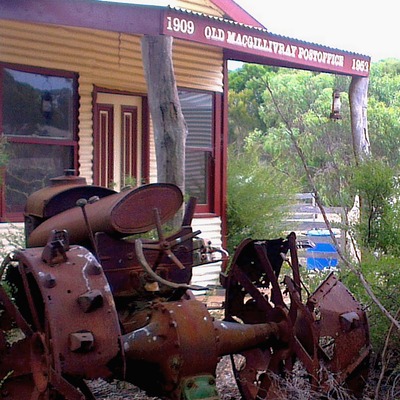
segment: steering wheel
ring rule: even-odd
[[[178,245],[199,235],[202,232],[199,230],[192,232],[170,239],[166,238],[162,229],[160,214],[157,208],[154,209],[155,224],[157,231],[158,240],[154,241],[145,241],[142,239],[135,239],[135,248],[137,257],[145,272],[156,281],[162,284],[175,289],[182,288],[192,290],[205,290],[206,288],[196,285],[178,284],[164,279],[155,272],[162,255],[166,255],[178,268],[185,269],[185,267],[174,253],[173,248]],[[144,250],[154,250],[159,252],[160,254],[152,268],[144,255]]]

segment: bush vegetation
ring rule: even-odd
[[[399,267],[400,263],[400,190],[397,179],[392,168],[384,161],[375,159],[369,159],[361,164],[354,173],[351,188],[361,196],[361,217],[359,222],[352,227],[361,253],[361,259],[358,267],[382,304],[398,321],[400,317],[400,297],[399,293],[400,279]],[[385,378],[382,390],[385,394],[390,393],[400,376],[400,332],[393,328],[391,321],[384,315],[376,303],[372,301],[357,277],[349,271],[344,269],[341,273],[342,280],[351,290],[355,296],[365,307],[369,316],[371,342],[374,353],[372,361],[375,368]],[[398,388],[396,394],[400,394]]]
[[[354,271],[359,271],[366,279],[375,295],[395,319],[399,322],[400,296],[400,189],[399,177],[400,153],[400,133],[399,60],[385,60],[372,65],[368,97],[368,110],[369,134],[372,156],[360,164],[355,159],[352,141],[349,101],[347,95],[351,79],[344,77],[246,64],[240,69],[231,72],[230,83],[230,144],[242,149],[247,141],[260,145],[262,151],[257,154],[255,164],[262,162],[271,170],[282,172],[290,181],[298,183],[304,193],[315,190],[306,175],[304,166],[296,155],[295,144],[301,149],[307,168],[319,197],[324,205],[342,207],[347,213],[353,207],[356,194],[361,200],[361,218],[358,223],[344,227],[357,245],[362,257],[354,260],[354,269],[341,267],[341,277],[346,285],[367,310],[369,318],[374,367],[380,378],[372,382],[373,387],[371,397],[376,399],[399,398],[400,374],[400,333],[372,299]],[[342,110],[342,119],[334,122],[329,119],[333,88],[341,92]],[[259,186],[256,176],[248,180],[256,189],[248,187],[247,191],[257,190]],[[324,277],[309,276],[310,285],[315,286],[315,279]],[[242,205],[235,205],[236,209],[245,209],[247,200],[242,200]],[[242,225],[250,233],[251,220]],[[240,219],[235,219],[236,231],[240,231]],[[280,186],[282,196],[288,185]],[[232,163],[239,165],[241,161],[235,158]],[[228,174],[238,174],[237,170],[233,169]],[[264,224],[268,226],[270,221],[265,217]],[[254,218],[253,222],[257,227],[259,220]],[[265,228],[264,238],[270,233]],[[276,222],[271,220],[271,226],[276,226]],[[228,220],[233,215],[228,213]],[[383,393],[378,393],[380,386]]]
[[[290,211],[289,205],[293,203],[296,190],[296,185],[289,181],[287,176],[261,160],[260,155],[260,148],[249,143],[239,152],[231,147],[229,155],[227,211],[228,229],[228,250],[232,255],[235,247],[245,238],[264,239],[282,236],[285,229],[285,221]]]

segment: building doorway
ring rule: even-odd
[[[141,182],[143,178],[142,163],[143,156],[142,152],[143,130],[143,102],[142,97],[128,95],[98,92],[96,98],[96,102],[94,110],[94,183],[101,186],[112,188],[118,191],[128,185],[134,185]]]

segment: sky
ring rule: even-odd
[[[387,58],[400,58],[400,43],[399,20],[397,0],[262,0],[234,0],[244,9],[265,26],[270,33],[276,34],[315,43],[326,46],[370,56],[372,63]]]

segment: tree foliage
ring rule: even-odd
[[[355,169],[351,184],[352,190],[359,195],[361,199],[361,219],[357,226],[358,230],[358,237],[361,244],[370,251],[387,254],[400,257],[400,190],[397,177],[393,173],[393,169],[388,165],[386,161],[375,159],[371,159],[365,161]]]
[[[231,121],[237,121],[231,136],[237,146],[241,147],[240,138],[234,131],[248,131],[248,139],[262,145],[263,151],[262,159],[303,185],[302,191],[311,191],[305,176],[303,167],[296,154],[293,143],[288,132],[288,127],[293,132],[299,144],[307,157],[308,167],[321,188],[321,194],[326,204],[338,205],[343,200],[338,197],[347,181],[343,178],[354,159],[351,144],[350,121],[348,117],[338,121],[332,121],[329,117],[331,111],[332,93],[334,87],[344,93],[348,88],[350,79],[326,74],[258,66],[257,82],[262,86],[262,93],[257,93],[243,104],[243,108],[251,104],[251,115],[256,115],[257,127],[246,125],[246,119],[233,115]],[[235,103],[238,96],[255,92],[249,82],[248,86],[234,85],[231,89],[230,104]],[[254,83],[248,76],[254,69],[245,68],[231,73],[235,81],[239,81],[238,76],[243,75],[242,80]],[[342,95],[342,109],[344,116],[349,114],[348,99]],[[258,103],[258,112],[254,113],[254,102]],[[230,112],[234,114],[239,110],[234,108]],[[240,92],[234,92],[238,87]],[[245,110],[240,111],[246,115]]]
[[[400,60],[395,60],[389,59],[373,64],[371,71],[369,90],[369,97],[368,101],[369,105],[368,113],[369,127],[369,132],[371,144],[371,151],[374,157],[386,160],[389,166],[398,171],[400,155]]]
[[[301,183],[303,191],[311,191],[304,174],[304,169],[296,155],[292,141],[287,133],[289,126],[306,157],[309,169],[312,173],[324,204],[328,205],[352,207],[350,183],[356,162],[353,151],[348,93],[351,78],[329,74],[253,65],[245,65],[240,69],[230,72],[231,81],[229,102],[230,106],[230,142],[238,148],[242,148],[244,140],[250,140],[261,145],[263,149],[262,160]],[[400,60],[386,60],[372,65],[369,89],[369,103],[368,114],[371,151],[376,158],[385,160],[388,165],[397,171],[400,159],[400,87]],[[341,93],[341,120],[330,120],[333,89]]]

